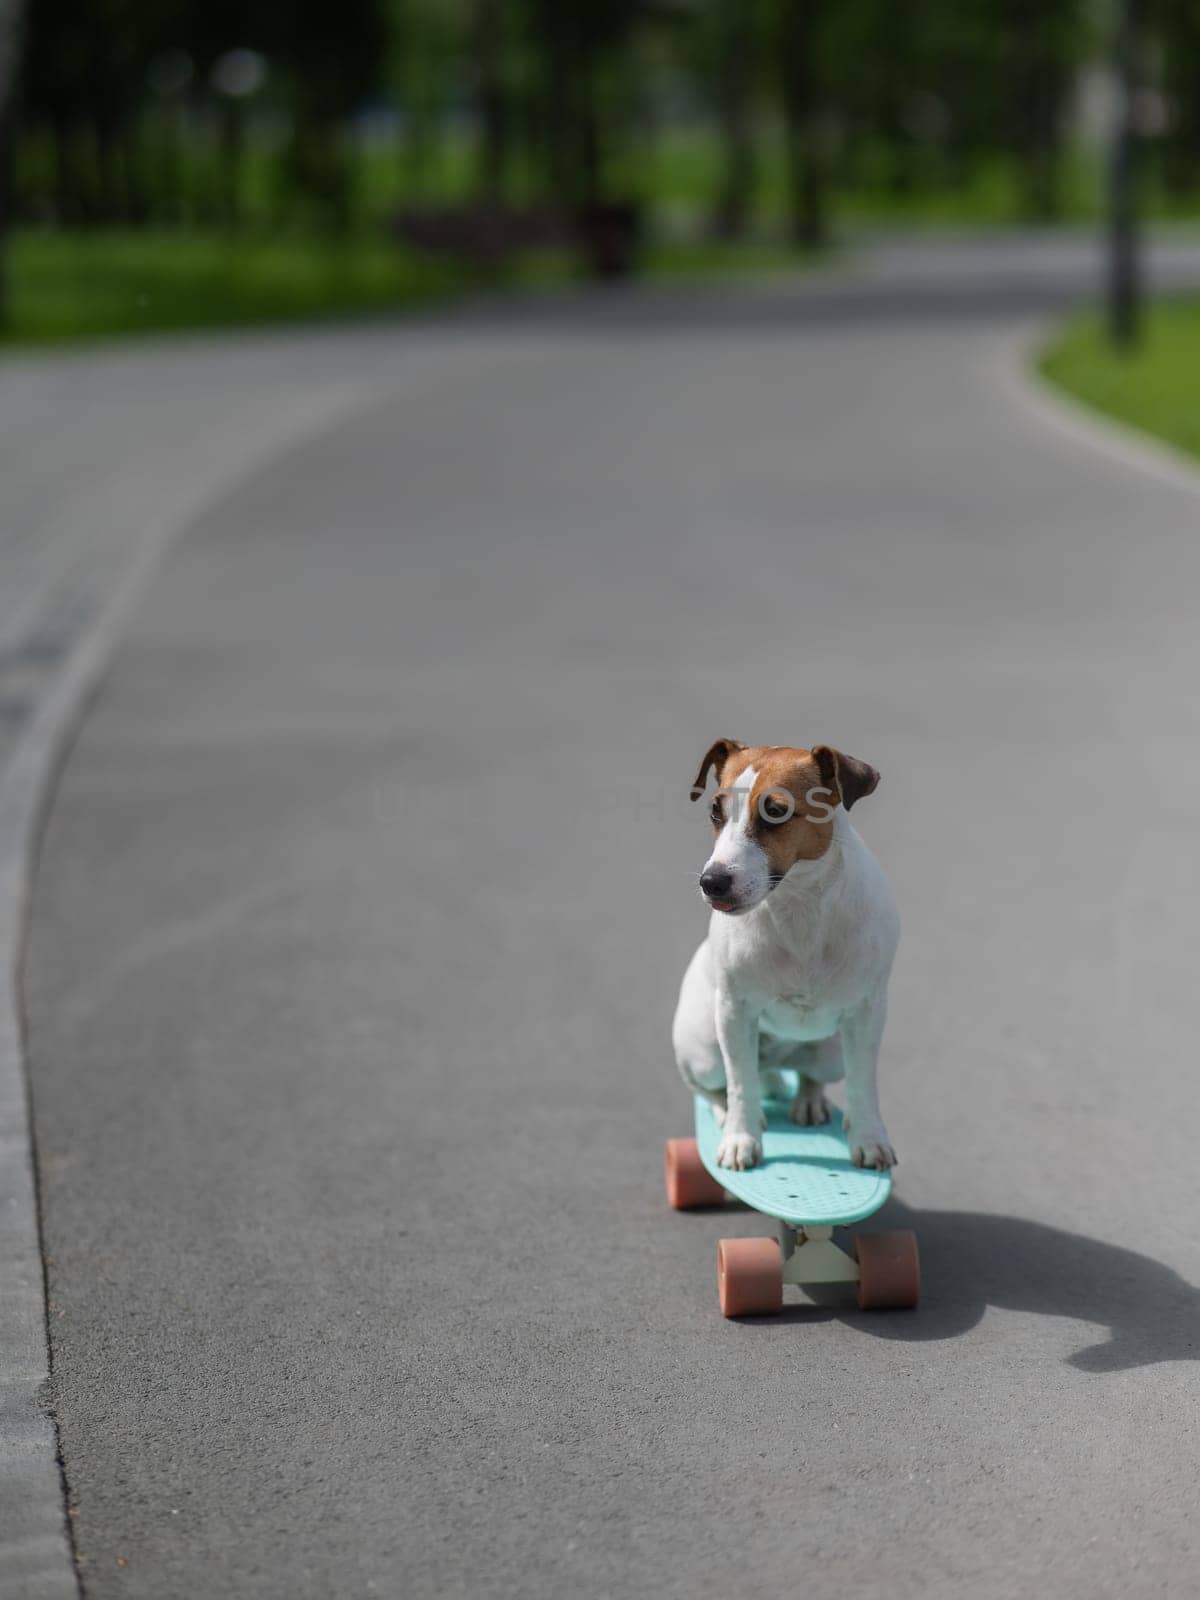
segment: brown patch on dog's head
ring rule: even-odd
[[[718,788],[711,809],[711,819],[718,834],[729,820],[732,806],[739,807],[738,816],[748,816],[746,831],[767,857],[772,880],[777,881],[800,860],[815,860],[827,852],[832,841],[832,820],[839,803],[847,809],[876,788],[880,774],[867,764],[823,744],[809,749],[797,747],[748,747],[734,741],[719,740],[707,752],[692,788],[693,801],[702,794],[710,769],[717,768]],[[754,776],[748,795],[739,780],[752,769]]]
[[[765,853],[773,882],[779,880],[799,861],[817,859],[828,851],[832,841],[832,819],[839,797],[826,782],[814,752],[803,748],[767,747],[747,752],[747,766],[757,774],[749,796],[748,833]]]

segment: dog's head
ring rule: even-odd
[[[829,850],[833,836],[833,820],[839,806],[849,807],[876,788],[880,774],[867,764],[822,744],[809,749],[786,747],[749,747],[732,740],[717,740],[705,754],[691,789],[693,802],[703,796],[710,772],[716,770],[717,790],[709,809],[717,840],[699,879],[702,894],[712,909],[729,914],[742,914],[758,906],[797,862],[817,860]]]

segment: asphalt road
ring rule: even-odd
[[[1144,1596],[1193,1592],[1197,1569],[1200,1127],[1191,1008],[1200,935],[1199,497],[1086,450],[1051,430],[1004,377],[1005,342],[1026,313],[1082,286],[1074,258],[963,251],[902,259],[847,286],[581,302],[304,345],[312,370],[384,373],[374,397],[244,480],[189,528],[147,594],[63,771],[43,842],[26,968],[30,1063],[51,1300],[54,1395],[87,1597],[780,1596]],[[717,1312],[715,1240],[763,1226],[747,1214],[673,1216],[662,1198],[661,1141],[690,1121],[668,1048],[676,985],[705,920],[693,886],[708,834],[685,794],[699,755],[714,737],[840,745],[885,775],[854,816],[891,876],[905,924],[881,1075],[883,1105],[900,1157],[893,1221],[920,1231],[927,1289],[919,1313],[862,1316],[840,1299],[737,1325]]]

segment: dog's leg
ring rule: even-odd
[[[725,1067],[727,1111],[717,1155],[718,1165],[741,1170],[757,1165],[761,1160],[762,1107],[759,1068],[758,1016],[757,1011],[722,987],[717,993],[715,1011],[716,1029]]]
[[[861,1167],[885,1169],[895,1165],[896,1157],[880,1113],[877,1089],[877,1060],[886,1014],[886,991],[881,990],[841,1019],[839,1031],[846,1071],[846,1101],[845,1132],[854,1164]]]
[[[826,1124],[831,1120],[831,1106],[824,1093],[823,1084],[801,1074],[797,1093],[792,1102],[789,1114],[792,1121],[800,1126],[818,1126]]]
[[[723,1124],[726,1111],[725,1074],[723,1058],[716,1031],[714,1011],[715,1001],[710,979],[707,946],[703,943],[696,952],[685,973],[673,1025],[672,1037],[677,1067],[686,1087],[709,1101],[719,1124]]]
[[[759,1072],[762,1099],[778,1101],[790,1100],[791,1080],[785,1069],[789,1064],[789,1051],[788,1046],[759,1031]],[[767,1116],[764,1108],[762,1120],[765,1129],[767,1123]]]
[[[796,1047],[789,1058],[789,1063],[800,1072],[799,1086],[790,1109],[791,1120],[801,1126],[820,1126],[831,1120],[831,1107],[824,1093],[824,1085],[844,1075],[840,1039],[835,1035],[828,1039],[806,1042]]]
[[[700,1079],[691,1067],[681,1062],[679,1069],[686,1086],[694,1093],[708,1100],[713,1109],[714,1116],[719,1126],[723,1126],[727,1107],[727,1094],[722,1082],[722,1087],[711,1087]],[[719,1066],[713,1076],[723,1080],[723,1067]]]

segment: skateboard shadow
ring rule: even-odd
[[[976,1325],[989,1305],[1108,1325],[1110,1338],[1078,1350],[1067,1361],[1080,1371],[1102,1374],[1160,1362],[1200,1359],[1200,1292],[1172,1269],[1140,1253],[1027,1219],[966,1212],[915,1211],[894,1198],[879,1216],[880,1226],[915,1229],[922,1256],[923,1301],[918,1312],[863,1313],[847,1307],[844,1290],[814,1290],[817,1307],[787,1306],[784,1315],[835,1316],[879,1338],[905,1342],[941,1340],[961,1335]]]

